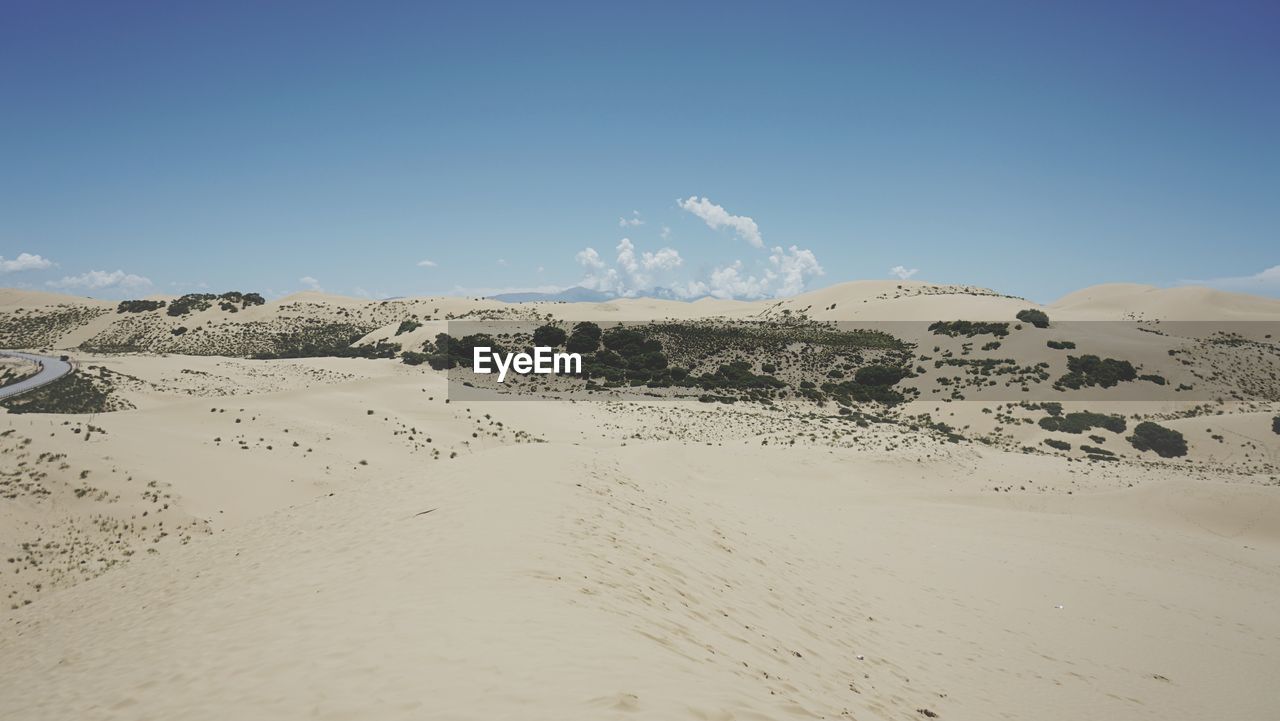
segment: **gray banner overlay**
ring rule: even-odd
[[[849,321],[701,320],[609,321],[449,321],[448,332],[422,348],[422,362],[448,370],[450,399],[501,401],[528,400],[662,400],[769,403],[802,400],[818,403],[895,405],[907,401],[1057,402],[1092,400],[1154,402],[1280,402],[1280,321],[1087,321],[1035,323],[1019,321]],[[545,368],[562,361],[555,373],[526,373],[539,346]],[[581,361],[581,373],[565,372],[565,357],[574,352]],[[474,368],[475,348],[486,348],[481,366],[494,372],[480,373]],[[502,383],[498,367],[509,362]]]

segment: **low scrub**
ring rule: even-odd
[[[1131,381],[1137,379],[1137,371],[1129,361],[1110,358],[1101,358],[1095,355],[1068,356],[1068,373],[1059,378],[1054,387],[1060,390],[1067,388],[1074,389],[1097,386],[1108,388],[1115,386],[1120,382]]]
[[[1068,413],[1064,415],[1052,415],[1039,419],[1038,424],[1044,429],[1050,431],[1057,431],[1074,434],[1082,434],[1094,428],[1103,428],[1118,433],[1124,432],[1127,427],[1125,419],[1120,416],[1084,411]]]
[[[119,303],[116,311],[118,314],[127,313],[139,313],[157,310],[165,306],[167,302],[160,300],[124,300]]]
[[[1035,309],[1026,309],[1018,312],[1015,316],[1017,320],[1028,323],[1038,328],[1048,328],[1050,321],[1048,315],[1042,311]]]
[[[958,321],[938,321],[931,324],[927,329],[935,334],[941,335],[970,337],[987,334],[1002,337],[1008,335],[1009,323],[999,322],[979,322],[960,320]]]
[[[1150,450],[1165,458],[1185,456],[1189,450],[1183,435],[1179,432],[1149,421],[1145,421],[1136,425],[1133,435],[1127,437],[1132,446],[1140,451]]]

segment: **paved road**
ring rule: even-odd
[[[47,384],[64,376],[73,370],[71,364],[57,357],[44,356],[14,351],[0,351],[0,355],[23,358],[41,364],[41,371],[35,375],[13,384],[0,387],[0,400]]]

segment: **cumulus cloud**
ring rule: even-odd
[[[645,224],[645,221],[641,218],[638,210],[632,210],[632,217],[620,217],[618,225],[622,228],[640,226]]]
[[[577,254],[576,259],[586,273],[580,285],[586,288],[625,297],[657,293],[666,296],[688,299],[706,296],[746,299],[793,295],[803,291],[808,281],[824,272],[813,252],[793,246],[772,248],[769,257],[754,271],[740,260],[714,268],[704,279],[680,280],[671,277],[671,273],[685,264],[677,249],[665,247],[655,252],[638,252],[631,240],[624,238],[617,244],[615,260],[610,264],[594,248],[587,248]]]
[[[755,259],[737,259],[691,278],[676,276],[687,264],[677,249],[665,246],[655,251],[640,251],[630,238],[622,238],[614,249],[614,258],[608,259],[592,247],[584,248],[574,257],[585,273],[579,285],[586,288],[622,297],[634,297],[642,295],[687,299],[708,296],[747,299],[794,295],[803,291],[812,278],[823,275],[824,271],[813,252],[793,245],[768,248],[764,245],[758,226],[751,217],[733,215],[705,197],[692,196],[676,201],[680,207],[701,219],[712,229],[729,228],[740,238],[762,251]],[[670,228],[662,226],[659,235],[665,240],[670,234]],[[639,211],[633,211],[633,219],[640,219]],[[619,222],[624,226],[640,223]]]
[[[897,277],[902,280],[906,280],[917,274],[919,270],[918,268],[911,268],[909,269],[902,265],[897,265],[889,270],[889,274]]]
[[[719,298],[754,299],[793,295],[802,292],[810,279],[825,274],[813,251],[792,246],[787,248],[773,247],[766,266],[760,272],[750,272],[740,260],[713,270],[706,281],[695,283],[701,295],[709,295]]]
[[[58,280],[47,281],[47,285],[55,288],[95,292],[108,291],[136,291],[150,289],[153,283],[148,278],[118,270],[111,272],[96,270],[92,270],[77,276],[65,276]]]
[[[1248,292],[1271,292],[1280,291],[1280,265],[1276,265],[1251,275],[1243,276],[1214,278],[1201,280],[1183,280],[1183,284],[1205,285],[1223,289]]]
[[[587,273],[581,282],[582,287],[625,297],[632,297],[653,291],[666,276],[667,272],[680,267],[684,262],[677,250],[669,247],[662,248],[655,252],[644,251],[637,253],[635,246],[629,238],[623,238],[615,248],[616,254],[614,263],[610,265],[594,248],[588,247],[578,253],[575,258]]]
[[[49,260],[37,254],[23,253],[19,254],[15,259],[7,259],[3,256],[0,256],[0,274],[6,273],[46,269],[52,267],[53,263]]]
[[[435,261],[428,259],[423,259],[416,264],[420,267],[433,268],[439,266]]]
[[[303,276],[297,281],[310,290],[318,292],[323,290],[320,283],[316,278],[309,276]]]
[[[707,226],[713,229],[727,227],[733,230],[737,236],[757,248],[764,248],[764,243],[757,224],[751,217],[732,215],[721,206],[714,203],[705,197],[700,198],[692,195],[688,199],[677,199],[678,206],[703,220]]]

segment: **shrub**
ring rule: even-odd
[[[143,300],[124,300],[119,303],[117,307],[117,313],[136,313],[156,310],[166,305],[165,301]]]
[[[1030,324],[1038,328],[1047,328],[1049,325],[1049,317],[1042,311],[1034,309],[1025,309],[1016,314],[1016,319]]]
[[[411,351],[404,351],[401,357],[403,363],[409,365],[414,366],[419,365],[427,361],[429,357],[426,353]]]
[[[1007,336],[1009,323],[993,322],[977,322],[960,320],[958,321],[940,321],[932,323],[928,328],[930,332],[954,337],[959,336],[972,337],[976,335],[988,334],[1000,337]]]
[[[537,347],[549,347],[554,348],[562,346],[567,341],[567,335],[565,331],[557,326],[548,325],[544,325],[535,329],[533,333],[533,344]]]
[[[1280,435],[1280,415],[1278,415],[1273,418],[1272,427],[1273,432]]]
[[[1076,344],[1071,341],[1054,341],[1052,340],[1047,342],[1047,347],[1057,350],[1072,349],[1076,349]]]
[[[859,384],[867,386],[890,386],[894,385],[910,374],[904,367],[877,365],[869,365],[858,369],[855,373],[854,379]]]
[[[602,334],[600,327],[596,324],[585,320],[575,325],[572,333],[569,337],[565,348],[570,352],[585,353],[594,353],[599,346]]]
[[[1044,444],[1056,449],[1064,451],[1068,451],[1071,450],[1071,444],[1067,442],[1051,438],[1043,440]]]
[[[1039,420],[1038,424],[1046,430],[1064,432],[1074,434],[1082,434],[1096,427],[1104,428],[1119,433],[1126,431],[1127,425],[1123,417],[1085,411],[1069,413],[1061,416],[1047,416]]]
[[[1055,387],[1078,389],[1082,387],[1100,386],[1104,388],[1109,388],[1123,381],[1131,381],[1137,378],[1137,371],[1129,361],[1108,358],[1104,359],[1094,355],[1068,356],[1068,373],[1064,375],[1055,383]]]
[[[172,335],[179,336],[185,334],[189,330],[184,326],[179,326],[171,330]]]
[[[1181,433],[1149,421],[1144,421],[1135,427],[1134,434],[1127,439],[1137,450],[1142,451],[1152,450],[1162,457],[1167,458],[1187,455],[1188,450],[1187,443]]]
[[[167,314],[176,317],[195,311],[202,311],[208,309],[213,301],[218,299],[218,296],[211,294],[185,294],[169,304]]]
[[[396,331],[395,335],[398,336],[404,333],[411,332],[422,326],[422,323],[412,320],[404,320],[399,325]]]

